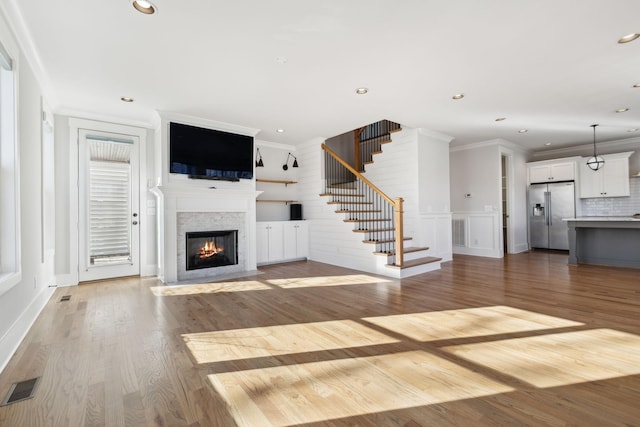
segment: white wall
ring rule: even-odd
[[[512,241],[509,245],[510,252],[520,252],[527,249],[526,219],[526,156],[514,144],[501,140],[494,140],[466,146],[452,148],[450,160],[451,192],[451,206],[454,222],[454,229],[464,230],[464,242],[453,246],[453,252],[457,253],[491,257],[503,257],[501,203],[501,158],[503,154],[510,156],[511,174],[511,203],[510,226]]]
[[[305,168],[305,164],[299,159],[300,168],[292,168],[293,159],[289,159],[288,168],[285,172],[282,167],[290,151],[297,158],[296,147],[288,145],[270,142],[256,139],[255,144],[260,150],[265,167],[255,167],[255,179],[261,179],[298,181],[298,171]],[[278,183],[270,183],[256,182],[256,190],[264,192],[257,198],[260,200],[292,200],[299,201],[299,184],[286,185]],[[282,202],[262,202],[258,201],[256,207],[257,221],[279,221],[290,220],[290,205]]]
[[[18,128],[18,140],[20,164],[20,227],[22,280],[6,292],[0,296],[0,371],[4,368],[31,325],[52,294],[54,288],[48,288],[53,282],[46,261],[42,262],[42,215],[47,213],[43,211],[41,192],[42,188],[42,179],[41,162],[53,162],[53,159],[42,158],[41,125],[41,113],[42,91],[29,63],[22,52],[18,50],[16,65],[18,88],[18,112],[17,116]],[[9,32],[9,25],[0,11],[0,35],[5,44],[10,43],[17,46],[14,35]]]

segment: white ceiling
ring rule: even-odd
[[[128,0],[1,0],[7,8],[19,11],[48,82],[50,100],[57,112],[79,111],[131,121],[151,123],[156,110],[190,115],[260,129],[259,139],[296,145],[316,137],[331,137],[379,119],[389,119],[411,127],[422,127],[452,136],[454,146],[502,137],[533,151],[585,144],[593,141],[591,123],[599,123],[598,142],[640,136],[626,130],[640,127],[640,88],[631,88],[640,81],[640,40],[626,44],[617,44],[618,37],[640,31],[640,1],[636,0],[395,0],[224,0],[153,0],[160,11],[151,17],[138,13]],[[368,95],[355,95],[356,87],[369,87]],[[120,100],[121,95],[135,98],[130,105]],[[466,98],[455,102],[451,96],[463,92]],[[632,110],[620,114],[613,111],[624,106]],[[274,132],[278,127],[287,130],[282,134]]]

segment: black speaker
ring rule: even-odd
[[[293,203],[295,204],[290,204],[290,220],[301,220],[303,219],[302,214],[302,206],[301,204],[297,204]]]

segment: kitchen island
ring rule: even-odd
[[[562,219],[568,223],[569,243],[569,264],[589,264],[608,265],[640,268],[640,218],[629,216],[622,217],[580,217]]]

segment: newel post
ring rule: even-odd
[[[394,211],[395,233],[395,265],[399,267],[403,267],[403,243],[404,239],[403,226],[403,198],[396,198],[394,201]]]

